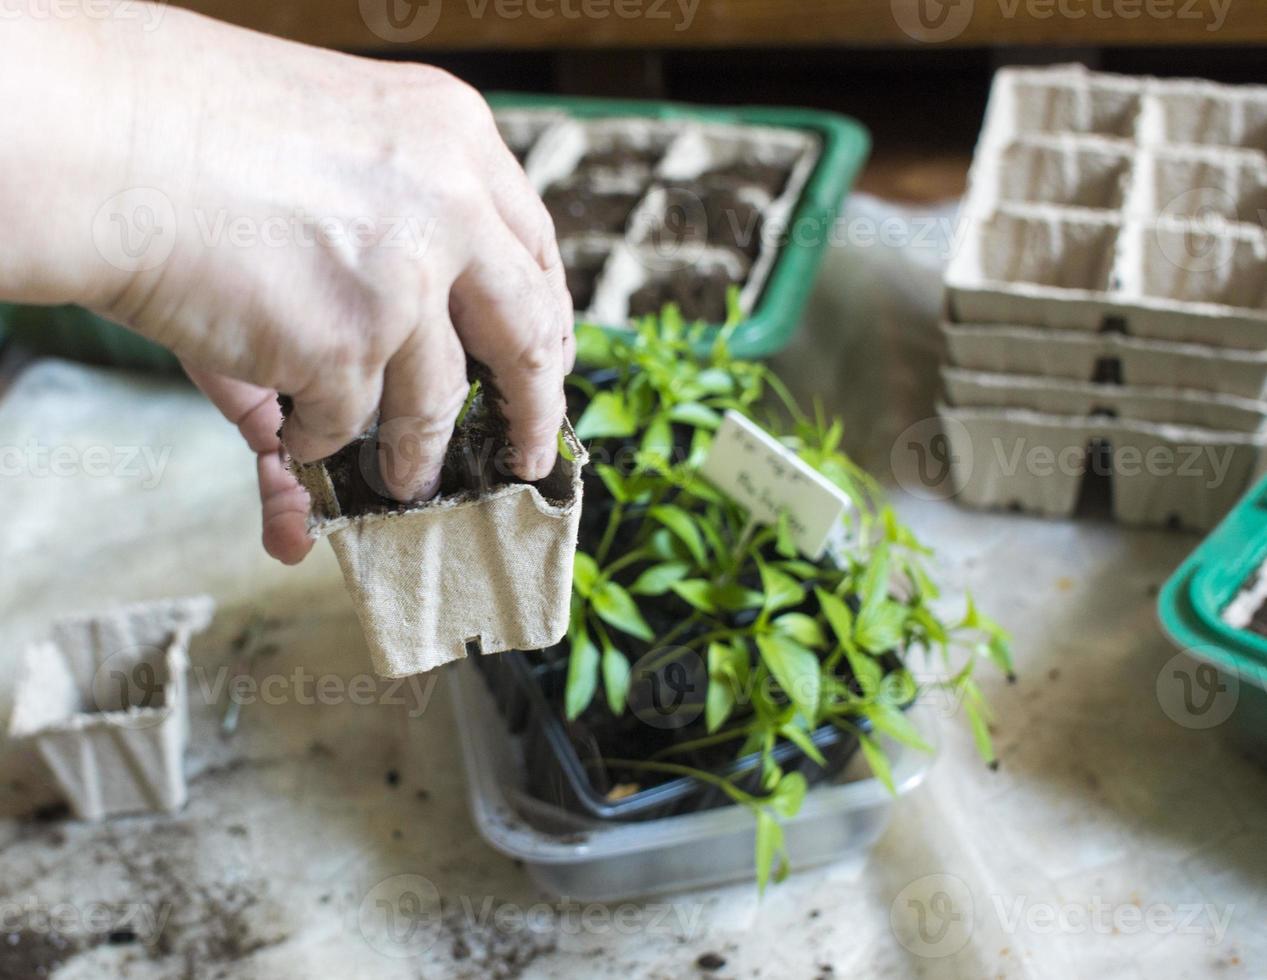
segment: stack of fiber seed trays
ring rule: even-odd
[[[1074,511],[1085,474],[1098,459],[1112,482],[1113,512],[1121,522],[1210,528],[1257,477],[1267,437],[1267,215],[1267,89],[1106,75],[1064,65],[1053,69],[1004,70],[997,74],[970,177],[956,251],[946,274],[945,336],[951,362],[942,370],[946,398],[939,410],[949,443],[955,492],[967,504],[1066,516]]]

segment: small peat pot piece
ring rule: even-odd
[[[438,495],[426,502],[402,504],[388,497],[378,469],[378,430],[371,430],[332,456],[312,464],[291,464],[311,498],[310,531],[331,541],[367,641],[375,671],[386,677],[401,677],[428,671],[475,651],[483,653],[547,647],[559,641],[567,631],[573,565],[582,495],[581,473],[587,454],[565,419],[560,427],[560,454],[551,475],[533,485],[516,480],[506,464],[506,427],[495,390],[486,381],[471,401],[449,445]]]
[[[182,760],[188,736],[187,651],[191,637],[208,627],[215,607],[209,596],[151,601],[120,607],[103,614],[63,620],[54,624],[51,639],[33,644],[26,651],[9,729],[10,737],[31,740],[58,782],[73,812],[81,819],[98,820],[111,815],[140,812],[175,812],[187,799]]]

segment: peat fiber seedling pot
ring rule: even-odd
[[[573,562],[582,497],[581,473],[588,456],[565,419],[560,432],[564,447],[550,476],[536,483],[508,482],[496,473],[499,447],[489,445],[489,398],[477,396],[450,443],[439,495],[423,504],[401,505],[377,489],[377,435],[371,431],[330,458],[311,464],[291,464],[311,498],[310,531],[331,541],[367,641],[375,671],[384,677],[401,677],[428,671],[474,652],[486,653],[546,647],[558,642],[567,631]]]
[[[182,760],[188,737],[187,652],[191,637],[208,627],[214,610],[214,602],[206,596],[145,602],[120,607],[105,613],[55,622],[50,639],[32,644],[26,651],[9,730],[11,737],[31,740],[60,786],[74,814],[81,819],[98,820],[111,815],[140,812],[173,812],[182,808],[187,796]]]

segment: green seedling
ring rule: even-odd
[[[733,358],[726,349],[731,327],[706,344],[703,327],[686,324],[671,306],[659,318],[647,317],[625,338],[584,326],[577,332],[581,361],[607,370],[598,383],[582,375],[570,379],[587,401],[575,430],[589,446],[602,487],[585,505],[607,515],[601,530],[576,557],[565,712],[570,721],[590,709],[626,712],[634,659],[691,652],[705,660],[708,680],[704,709],[706,730],[649,759],[607,760],[643,771],[694,777],[716,786],[756,816],[756,879],[761,890],[788,870],[781,821],[798,813],[807,788],[803,774],[783,771],[772,754],[779,742],[791,742],[820,765],[823,759],[810,734],[827,724],[854,736],[877,779],[895,790],[880,734],[922,751],[929,749],[903,710],[922,692],[907,664],[916,656],[944,665],[944,684],[959,697],[983,758],[994,765],[987,708],[972,673],[982,658],[1011,674],[1011,654],[1006,633],[968,599],[965,615],[949,623],[933,608],[939,592],[925,565],[930,553],[898,519],[878,485],[841,450],[841,421],[803,412],[778,377],[762,364]],[[825,560],[808,561],[795,550],[785,517],[772,526],[754,525],[745,511],[703,479],[697,470],[727,409],[752,418],[845,492],[853,504],[844,517],[846,546]],[[674,759],[704,746],[734,742],[736,759],[758,753],[761,793],[744,791],[736,780],[687,766]],[[669,608],[673,626],[657,636],[652,611]]]

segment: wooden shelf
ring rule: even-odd
[[[181,5],[239,25],[317,45],[363,51],[514,50],[600,48],[690,48],[800,46],[898,46],[921,50],[944,47],[1054,45],[1241,45],[1267,42],[1267,5],[1260,0],[305,0],[181,0]]]

